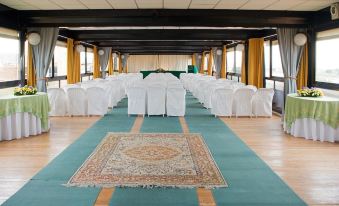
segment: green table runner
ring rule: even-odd
[[[170,73],[177,77],[179,80],[180,78],[180,74],[182,73],[186,73],[186,71],[167,71],[164,73]],[[143,78],[147,77],[149,74],[154,73],[159,73],[155,71],[154,71],[143,70],[139,72],[143,74]]]
[[[50,107],[47,94],[45,93],[38,93],[35,95],[30,95],[20,96],[8,95],[0,96],[0,118],[14,114],[14,113],[27,112],[31,113],[41,119],[41,125],[43,130],[47,130],[48,128],[48,113],[50,109]]]
[[[314,98],[310,97],[300,97],[296,94],[288,94],[286,101],[284,119],[286,125],[289,129],[291,127],[292,123],[296,121],[296,119],[305,118],[310,118],[321,121],[328,125],[329,125],[335,129],[339,127],[339,98],[326,97],[326,96]]]

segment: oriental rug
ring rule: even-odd
[[[202,187],[206,188],[227,187],[227,184],[223,177],[210,153],[208,148],[200,134],[162,133],[141,133],[136,134],[130,133],[108,133],[107,135],[83,164],[71,178],[66,186],[73,186],[86,187],[90,186],[99,187],[112,187],[116,186],[127,187],[165,187],[188,188]]]

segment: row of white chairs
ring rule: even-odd
[[[214,77],[198,74],[182,74],[180,78],[186,89],[192,93],[205,108],[211,109],[211,113],[217,116],[272,116],[272,104],[274,92],[273,89],[258,89],[252,85],[246,85],[232,80],[220,79],[216,80]]]

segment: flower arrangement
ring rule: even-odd
[[[29,95],[33,95],[37,93],[37,88],[30,86],[26,85],[22,87],[20,86],[15,88],[14,91],[14,95],[16,96]]]
[[[323,91],[317,88],[308,88],[306,87],[302,89],[297,91],[298,96],[303,97],[317,97],[324,96],[323,92],[321,92]]]

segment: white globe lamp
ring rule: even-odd
[[[222,50],[218,49],[220,50],[216,50],[218,51],[216,52],[218,56],[222,55]]]
[[[240,51],[244,50],[244,45],[242,44],[238,44],[236,47],[237,52],[238,51]]]
[[[123,55],[121,55],[121,59],[124,59],[126,57]]]
[[[41,40],[40,34],[36,33],[37,32],[33,32],[29,34],[28,35],[28,39],[27,37],[29,44],[30,44],[34,46],[39,44]]]
[[[294,43],[298,46],[304,46],[306,44],[307,40],[307,36],[303,33],[297,33],[294,37]]]
[[[98,53],[100,56],[104,55],[104,50],[100,49],[98,52]]]
[[[79,52],[79,53],[84,51],[85,49],[85,47],[83,45],[79,44],[77,45],[76,46],[76,51]]]
[[[201,59],[203,57],[200,55],[198,55],[198,58]]]

